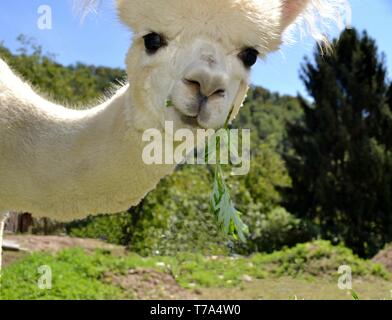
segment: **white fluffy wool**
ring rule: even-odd
[[[280,36],[287,42],[291,42],[298,35],[302,36],[309,35],[318,42],[327,46],[329,41],[328,36],[336,29],[341,30],[351,24],[351,8],[348,0],[239,0],[235,1],[231,0],[204,0],[199,1],[189,0],[177,1],[157,0],[153,2],[140,0],[115,0],[119,9],[119,13],[123,20],[129,24],[132,29],[137,30],[143,25],[143,20],[148,22],[149,11],[144,10],[154,8],[163,15],[166,11],[170,11],[179,3],[184,9],[188,6],[187,10],[192,10],[194,4],[209,2],[207,6],[213,6],[225,8],[233,6],[238,6],[239,10],[245,9],[249,18],[254,21],[259,22],[259,28],[262,33],[266,31],[264,22],[281,25],[281,30],[275,35]],[[83,18],[92,13],[96,13],[99,9],[102,0],[74,0],[74,7],[76,12]],[[235,18],[231,24],[234,28],[238,25]],[[120,10],[128,6],[133,10]],[[138,9],[141,9],[142,13],[140,16]],[[133,18],[127,20],[127,16]],[[262,38],[260,42],[264,42]]]

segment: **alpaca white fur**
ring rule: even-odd
[[[324,22],[339,21],[345,1],[327,0],[117,0],[118,13],[122,21],[134,31],[133,44],[126,58],[129,84],[123,87],[109,100],[94,108],[81,111],[72,110],[48,101],[35,93],[31,87],[15,75],[4,62],[0,59],[0,221],[4,220],[3,212],[14,211],[32,212],[36,217],[48,217],[63,221],[82,218],[90,214],[121,212],[136,204],[155,187],[161,178],[173,172],[175,165],[145,165],[141,156],[144,145],[141,138],[144,130],[154,127],[163,130],[164,121],[173,121],[175,129],[186,127],[194,130],[198,127],[215,128],[222,126],[234,106],[233,116],[237,114],[247,92],[249,72],[238,58],[238,54],[246,47],[257,49],[261,56],[278,49],[282,42],[284,31],[297,22],[305,22],[305,28],[320,42],[326,41],[322,34]],[[187,106],[195,99],[195,89],[183,80],[190,76],[197,76],[200,83],[205,80],[211,90],[224,89],[224,95],[211,95],[203,108],[195,116]],[[164,35],[168,44],[153,55],[146,53],[142,36],[154,32]],[[97,1],[87,0],[82,3],[83,9],[90,9]],[[176,107],[165,108],[166,99],[171,99]]]

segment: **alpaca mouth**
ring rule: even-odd
[[[173,105],[174,109],[178,114],[182,123],[183,123],[186,125],[193,127],[201,128],[201,124],[200,126],[198,119],[199,119],[199,114],[193,115],[188,115],[182,111],[175,105],[171,104]]]
[[[180,113],[181,120],[184,124],[189,125],[193,127],[201,127],[198,121],[198,115],[196,116],[188,116],[178,111],[176,111]]]

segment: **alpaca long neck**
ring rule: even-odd
[[[30,114],[29,121],[34,121],[25,131],[29,136],[23,148],[23,163],[16,163],[12,170],[14,174],[11,178],[19,183],[10,188],[7,196],[11,203],[19,203],[18,207],[7,208],[12,210],[32,212],[36,216],[50,217],[59,220],[69,220],[101,213],[114,213],[123,211],[136,204],[151,190],[155,188],[160,179],[174,170],[174,165],[146,165],[142,159],[143,142],[141,132],[134,128],[127,114],[133,115],[128,86],[120,90],[112,99],[93,109],[82,111],[73,111],[41,101],[37,101],[38,106],[34,112],[34,117]]]

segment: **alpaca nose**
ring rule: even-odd
[[[214,96],[224,96],[226,91],[228,79],[224,72],[215,68],[204,66],[190,70],[192,71],[188,72],[185,78],[185,84],[196,89],[199,94],[207,98]]]

